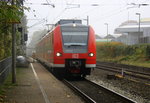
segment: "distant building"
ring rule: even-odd
[[[115,41],[115,37],[112,35],[108,34],[108,35],[103,38],[105,39],[109,39],[113,41],[114,39]]]
[[[120,42],[126,44],[127,44],[127,35],[125,34],[123,35],[122,35],[118,37],[117,37],[115,41]]]
[[[115,40],[115,37],[109,34],[110,35],[106,36],[103,38],[97,35],[96,36],[96,42],[110,42]]]
[[[95,38],[98,39],[102,39],[102,37],[98,36],[100,35],[95,34]]]
[[[123,35],[119,37],[115,40],[123,43],[124,43],[128,45],[138,44],[143,43],[150,43],[150,18],[145,18],[147,19],[141,19],[140,24],[140,33],[139,30],[139,23],[135,21],[132,20],[128,21],[127,21],[123,23],[117,28],[115,30],[115,34],[121,34]]]
[[[117,38],[116,41],[121,41],[123,43],[130,45],[144,43],[150,43],[150,19],[142,19],[140,23],[140,33],[139,30],[139,23],[135,21],[127,21],[123,23],[117,28],[115,30],[116,35],[117,33],[121,33],[122,35],[122,36]]]

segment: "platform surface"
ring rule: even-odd
[[[17,86],[15,86],[9,89],[6,94],[6,103],[84,103],[81,99],[81,98],[76,95],[66,86],[60,81],[56,79],[53,75],[40,64],[38,63],[30,63],[30,67],[28,68],[19,68],[22,69],[19,74],[17,76]]]

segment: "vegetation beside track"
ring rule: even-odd
[[[18,1],[14,1],[16,2],[14,3],[18,5],[11,5],[11,4],[10,0],[4,0],[0,1],[0,60],[1,60],[10,56],[11,56],[11,50],[12,36],[11,31],[12,33],[12,24],[17,24],[21,26],[23,25],[22,18],[23,20],[24,14],[24,10],[27,10],[27,8],[22,5],[20,5]],[[18,30],[18,28],[16,28],[16,37],[17,53],[18,55],[21,51],[19,47],[21,44],[21,31]],[[17,27],[19,27],[18,25]]]
[[[131,45],[125,45],[121,43],[116,42],[112,42],[104,43],[97,42],[97,60],[99,61],[103,61],[119,63],[133,65],[139,66],[150,67],[150,44]]]

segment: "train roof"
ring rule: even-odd
[[[82,20],[72,19],[62,19],[58,21],[55,25],[55,26],[60,25],[67,24],[71,23],[82,24]]]
[[[81,20],[74,20],[74,19],[62,19],[55,24],[55,28],[52,29],[52,30],[49,31],[40,40],[41,40],[46,37],[49,33],[52,32],[59,24],[61,27],[63,27],[63,30],[65,30],[66,28],[68,28],[68,27],[73,27],[73,26],[80,27],[80,29],[78,28],[78,31],[87,31],[89,26],[89,25],[84,25],[84,24],[83,25]],[[72,30],[72,29],[69,29],[69,30]],[[68,31],[68,30],[67,31]]]
[[[74,26],[75,28],[75,26],[80,27],[88,27],[89,25],[80,24],[76,23],[70,23],[66,24],[59,25],[62,27]]]
[[[83,32],[84,31],[88,31],[89,26],[88,25],[78,24],[72,23],[68,23],[70,24],[66,24],[60,25],[62,31],[69,31],[67,32],[75,31],[79,31]]]

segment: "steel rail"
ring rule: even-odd
[[[85,79],[84,81],[94,86],[95,87],[100,88],[98,89],[104,91],[101,93],[106,92],[103,94],[108,94],[108,97],[106,98],[109,98],[109,96],[113,96],[113,99],[115,96],[116,100],[121,100],[121,102],[119,103],[137,103],[137,102],[131,99],[129,99],[129,98],[122,95],[118,93],[103,86],[99,85],[95,83]],[[63,81],[63,82],[77,93],[87,102],[85,103],[99,103],[91,98],[93,97],[88,96],[88,94],[86,94],[83,92],[81,91],[83,90],[81,90],[73,84],[66,80]],[[91,89],[93,88],[88,88]]]
[[[103,65],[108,66],[114,68],[112,67],[117,68],[121,68],[122,70],[122,68],[127,70],[135,72],[146,75],[150,75],[150,71],[149,70],[150,68],[146,67],[134,66],[134,65],[120,64],[108,62],[103,62],[97,61],[97,65]]]
[[[119,93],[112,90],[101,85],[95,83],[86,79],[85,80],[91,84],[100,88],[101,89],[103,89],[110,93],[110,94],[118,96],[121,98],[122,98],[123,101],[127,101],[129,103],[137,103],[137,102],[121,94],[119,94]]]
[[[97,64],[97,66],[101,66],[110,68],[115,69],[122,70],[123,69],[129,72],[133,72],[138,74],[147,75],[149,76],[150,74],[148,73],[142,72],[131,70],[127,69],[129,68],[120,67],[110,66],[102,64]]]
[[[77,95],[80,95],[86,102],[87,103],[98,103],[95,101],[87,95],[84,93],[79,89],[66,80],[64,78],[63,83],[64,83],[68,86],[74,91],[77,93],[79,94]]]
[[[122,71],[123,70],[123,71],[125,74],[126,75],[131,76],[137,78],[148,80],[150,80],[150,75],[145,73],[135,72],[137,71],[132,71],[125,69],[117,68],[119,67],[113,67],[102,65],[97,65],[97,68],[109,71],[114,72],[121,73]],[[133,75],[133,73],[134,73],[134,74]]]

